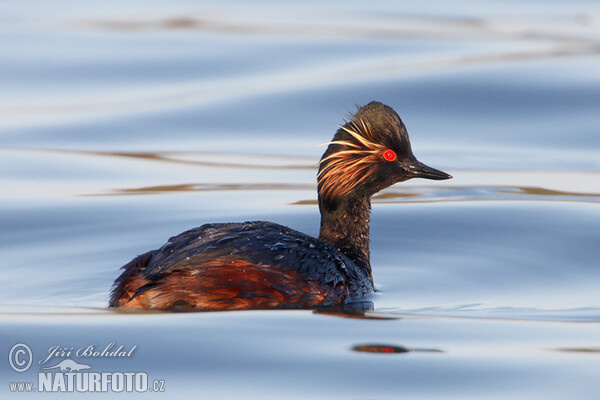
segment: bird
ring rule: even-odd
[[[213,311],[263,309],[312,309],[344,306],[373,292],[374,288],[369,246],[371,199],[374,194],[396,183],[415,178],[438,180],[451,179],[451,175],[423,164],[413,154],[406,127],[393,108],[373,100],[349,116],[334,134],[318,164],[317,183],[318,204],[321,217],[318,239],[274,222],[254,221],[235,223],[209,223],[189,230],[171,238],[161,248],[141,254],[122,267],[122,274],[115,280],[110,294],[109,307],[186,311]]]

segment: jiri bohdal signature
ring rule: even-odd
[[[46,364],[50,360],[54,358],[65,358],[74,356],[85,358],[85,357],[92,358],[124,358],[131,357],[136,349],[137,345],[128,350],[122,345],[115,349],[112,349],[116,346],[115,342],[112,342],[102,349],[96,344],[86,345],[75,350],[75,347],[52,346],[48,351],[48,356],[39,361],[40,365]]]

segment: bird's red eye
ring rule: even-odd
[[[392,161],[396,160],[397,156],[395,152],[391,150],[386,150],[383,154],[384,159],[387,161]]]

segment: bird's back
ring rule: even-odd
[[[117,280],[110,305],[121,306],[147,307],[147,302],[163,302],[165,307],[158,307],[154,303],[152,308],[178,308],[215,309],[260,308],[273,308],[273,304],[279,302],[275,307],[288,308],[338,304],[350,296],[363,296],[373,290],[372,280],[361,268],[332,245],[284,226],[270,222],[257,221],[240,223],[208,224],[187,231],[170,239],[163,247],[140,256],[125,266],[123,284]],[[126,282],[135,281],[135,291],[127,287]]]

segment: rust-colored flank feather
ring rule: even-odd
[[[276,308],[309,308],[318,306],[328,299],[334,299],[332,305],[341,302],[348,290],[342,285],[332,288],[327,288],[313,281],[306,281],[297,271],[270,268],[264,265],[256,265],[240,260],[218,260],[204,263],[200,269],[191,270],[187,269],[174,271],[164,277],[159,285],[154,286],[143,274],[148,258],[142,257],[135,260],[135,267],[128,278],[118,290],[122,291],[119,296],[120,300],[112,306],[127,308],[149,308],[171,310],[230,310]],[[149,287],[143,291],[139,289]]]
[[[320,195],[330,199],[345,195],[355,188],[368,178],[372,166],[381,161],[381,154],[386,147],[377,142],[369,123],[357,117],[340,128],[349,134],[353,140],[335,140],[326,144],[346,146],[346,150],[337,151],[319,161],[322,167],[317,176],[318,183],[320,188]]]

